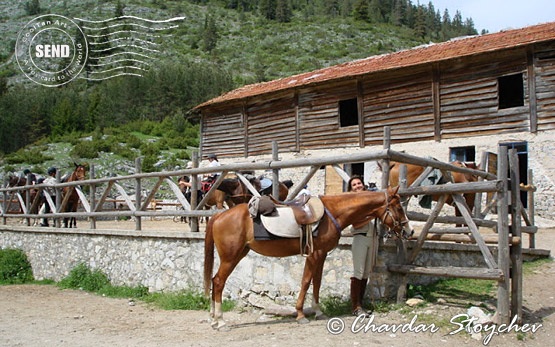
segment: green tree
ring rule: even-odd
[[[291,8],[289,4],[289,0],[277,0],[276,6],[276,10],[275,19],[279,22],[283,23],[288,22],[290,22],[293,14]]]
[[[212,15],[207,13],[205,19],[202,37],[203,37],[203,44],[202,46],[203,50],[210,53],[216,48],[219,36],[217,27],[216,22]]]
[[[364,21],[368,21],[370,20],[369,9],[367,0],[357,0],[357,1],[354,6],[353,12],[353,16],[355,20]]]
[[[40,14],[41,10],[41,8],[39,0],[30,0],[25,3],[24,8],[27,15],[35,15]]]
[[[115,7],[115,11],[114,13],[115,17],[120,17],[124,15],[125,4],[122,4],[121,1],[118,0]]]
[[[276,11],[276,0],[260,0],[259,5],[259,13],[265,18],[269,20],[273,20],[275,19]]]
[[[415,35],[423,39],[426,33],[426,23],[425,12],[423,6],[418,6],[417,10],[416,11],[414,28]]]

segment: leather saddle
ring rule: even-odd
[[[249,209],[252,217],[260,216],[263,226],[271,233],[283,237],[296,238],[301,236],[303,226],[311,225],[316,223],[324,216],[324,206],[321,200],[317,197],[303,194],[292,200],[284,202],[279,201],[270,196],[253,197],[249,203]]]

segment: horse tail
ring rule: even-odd
[[[207,224],[205,231],[204,257],[204,292],[207,297],[210,295],[211,283],[212,274],[214,265],[214,247],[213,226],[215,218],[210,218]]]

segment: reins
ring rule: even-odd
[[[399,221],[398,219],[394,217],[392,211],[391,213],[390,204],[390,200],[386,190],[384,193],[385,195],[385,209],[380,219],[385,226],[385,221],[388,216],[390,217],[393,222],[393,228],[388,228],[388,230],[392,230],[395,234],[396,237],[402,238],[401,234],[400,236],[400,231],[396,231],[396,230],[399,226],[402,231],[402,226],[407,223],[408,223],[408,220]]]

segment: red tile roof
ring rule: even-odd
[[[306,86],[334,80],[388,70],[441,61],[522,46],[544,41],[555,40],[555,22],[552,22],[513,30],[508,30],[490,34],[460,38],[445,42],[421,46],[406,50],[366,58],[284,78],[267,82],[247,85],[229,92],[196,106],[195,109],[200,109],[229,101],[233,101],[263,94],[276,92],[294,88]]]

